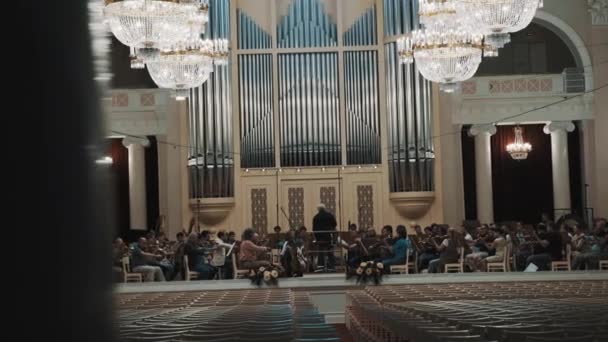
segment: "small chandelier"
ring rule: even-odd
[[[157,57],[160,50],[163,46],[170,46],[176,42],[197,37],[204,32],[205,25],[208,21],[208,0],[124,0],[120,1],[114,0],[105,0],[104,16],[111,31],[120,42],[126,45],[137,49],[137,55],[145,60]],[[141,65],[136,61],[136,66]]]
[[[509,33],[520,31],[529,25],[536,13],[537,9],[543,7],[543,0],[456,0],[459,6],[456,7],[459,16],[468,21],[471,26],[479,29],[486,37],[486,43],[497,48],[501,48],[510,41]]]
[[[188,96],[188,89],[200,86],[206,82],[214,69],[214,65],[226,65],[229,56],[228,41],[224,39],[210,40],[197,39],[192,41],[184,42],[177,44],[170,48],[161,50],[159,57],[145,62],[150,75],[159,88],[173,89],[176,99],[181,100]]]
[[[419,71],[427,79],[440,84],[440,89],[445,92],[454,92],[458,87],[458,82],[464,81],[474,76],[481,62],[484,52],[483,35],[476,32],[464,21],[457,15],[457,4],[455,0],[420,0],[419,14],[421,23],[424,25],[424,29],[412,31],[410,35],[398,39],[397,46],[400,62],[409,64],[415,61]]]
[[[531,152],[532,148],[531,144],[524,142],[523,137],[523,131],[521,127],[517,126],[515,128],[514,126],[515,140],[513,143],[507,145],[506,150],[511,156],[515,160],[523,160],[527,159],[528,153]]]

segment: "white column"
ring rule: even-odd
[[[572,122],[566,121],[564,122],[552,122],[544,126],[544,132],[551,135],[552,174],[553,178],[553,189],[555,220],[564,214],[569,213],[571,208],[570,193],[569,156],[568,158],[568,132],[574,131],[575,126]]]
[[[491,154],[491,136],[496,133],[496,127],[493,125],[474,125],[469,132],[470,135],[475,137],[475,159],[476,183],[477,219],[483,223],[489,223],[494,222],[493,201],[492,167]]]
[[[145,157],[144,148],[149,146],[149,141],[146,139],[128,137],[123,139],[123,144],[128,150],[129,187],[130,222],[130,228],[133,230],[147,230],[146,180],[145,175]]]

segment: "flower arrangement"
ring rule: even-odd
[[[278,267],[272,265],[270,266],[262,266],[257,269],[251,269],[249,272],[248,277],[253,285],[255,285],[259,287],[265,284],[269,286],[277,286],[278,284],[279,271]]]
[[[378,285],[382,282],[383,274],[384,267],[382,263],[376,263],[372,261],[363,262],[355,269],[350,269],[347,273],[347,279],[355,278],[358,285],[359,284],[366,285],[369,283],[373,283],[374,285]]]

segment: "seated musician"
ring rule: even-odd
[[[573,261],[572,268],[575,270],[584,270],[582,269],[592,270],[597,269],[599,264],[599,260],[608,259],[608,254],[606,234],[601,227],[601,221],[600,221],[599,225],[597,221],[591,233],[584,233],[580,227],[581,226],[575,226],[575,234],[573,237]]]
[[[296,234],[295,230],[290,230],[286,236],[286,240],[283,244],[280,254],[281,258],[281,263],[288,277],[301,277],[306,269],[306,260],[303,251],[303,246],[300,240],[296,240]]]
[[[523,226],[521,222],[517,222],[511,229],[511,231],[509,235],[513,244],[513,254],[515,261],[515,265],[516,271],[520,271],[524,270],[527,258],[532,254],[532,242],[534,241],[533,230],[532,226]]]
[[[273,228],[274,232],[274,234],[269,238],[270,242],[269,246],[273,249],[277,249],[281,250],[284,244],[285,240],[284,236],[281,232],[281,227],[277,225]]]
[[[551,261],[557,261],[562,260],[562,238],[560,232],[549,230],[547,225],[542,223],[537,226],[537,231],[535,235],[536,241],[533,248],[534,254],[528,257],[526,261],[526,268],[532,263],[537,266],[539,271],[549,270]]]
[[[264,253],[270,252],[272,248],[259,246],[257,244],[259,236],[252,228],[247,228],[243,233],[242,241],[240,245],[240,252],[239,259],[241,268],[248,269],[256,269],[262,266],[266,266],[266,267],[271,265],[270,261],[262,259],[261,256]]]
[[[488,225],[484,224],[477,228],[477,234],[476,238],[472,241],[472,245],[473,253],[467,255],[465,259],[465,265],[467,265],[471,271],[475,272],[480,270],[483,268],[483,264],[482,260],[490,255],[491,250],[490,243],[492,243],[494,239],[494,235],[492,231],[490,231]]]
[[[375,237],[375,230],[371,236],[375,238],[376,243],[369,248],[374,258],[389,259],[392,255],[389,247],[395,243],[397,239],[393,238],[393,229],[391,225],[386,225],[381,229],[381,234],[379,239]]]
[[[297,229],[296,234],[296,240],[303,248],[303,253],[307,261],[307,267],[306,271],[313,271],[313,267],[312,256],[310,255],[311,245],[312,240],[307,231],[307,228],[304,226],[302,226]]]
[[[380,238],[376,235],[376,231],[372,228],[368,228],[365,235],[362,239],[362,243],[365,247],[366,253],[364,260],[375,260],[381,258],[381,246],[383,246],[383,243]]]
[[[435,244],[437,252],[439,253],[439,258],[430,261],[428,271],[430,273],[439,273],[443,272],[445,264],[459,262],[460,255],[459,248],[464,247],[465,243],[463,234],[459,233],[455,228],[449,228],[446,236],[439,245],[434,238],[430,240]]]
[[[114,240],[113,247],[113,253],[112,251],[113,259],[113,274],[115,282],[120,282],[122,279],[122,261],[123,257],[128,256],[129,252],[128,248],[121,238],[119,237]]]
[[[203,231],[199,236],[196,232],[192,232],[189,236],[184,248],[184,252],[188,257],[189,270],[199,272],[199,280],[207,280],[212,279],[215,273],[214,267],[210,265],[209,261],[211,253],[215,249],[208,241],[209,234],[207,231]]]
[[[393,227],[390,225],[385,225],[382,229],[381,234],[381,238],[386,244],[391,245],[395,242],[393,238]]]
[[[339,245],[347,250],[347,256],[346,258],[347,266],[351,268],[357,268],[361,262],[363,253],[362,249],[361,240],[359,233],[358,233],[356,224],[350,224],[348,230],[348,235],[343,239],[339,239]]]
[[[170,278],[170,280],[174,280],[183,269],[184,265],[183,264],[184,249],[186,241],[186,236],[184,232],[178,232],[176,235],[177,242],[172,246],[173,258],[174,270],[173,274]]]
[[[493,251],[493,255],[489,256],[481,260],[482,267],[478,270],[487,271],[486,263],[492,263],[503,262],[504,258],[507,251],[507,245],[506,232],[500,227],[493,227],[492,230],[494,236],[494,240],[487,246]]]
[[[169,242],[170,242],[165,233],[161,231],[162,232],[159,232],[156,238],[159,246],[159,248],[164,249],[168,246]]]
[[[157,259],[163,258],[162,256],[146,252],[147,246],[147,241],[145,237],[140,237],[137,243],[134,243],[131,247],[131,257],[132,271],[138,273],[142,273],[145,281],[165,281],[165,277],[162,270],[158,265]]]
[[[392,257],[382,260],[381,261],[386,271],[391,265],[400,265],[405,263],[408,250],[407,232],[405,226],[399,225],[396,229],[397,237],[396,235],[396,240],[393,245],[389,247],[390,252],[392,253]]]
[[[223,231],[219,231],[216,236],[214,242],[217,247],[213,253],[213,257],[210,263],[213,267],[215,267],[220,274],[222,278],[220,279],[231,279],[232,273],[228,269],[232,269],[231,265],[226,265],[226,252],[233,246],[223,241],[226,239],[226,233]]]
[[[430,227],[426,227],[423,233],[420,226],[416,224],[415,229],[416,234],[412,236],[411,240],[418,252],[417,263],[418,270],[421,271],[428,268],[428,265],[431,260],[438,258],[438,254],[436,252],[434,244],[431,242],[432,236]]]

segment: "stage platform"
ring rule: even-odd
[[[396,275],[385,275],[382,285],[390,285],[458,283],[508,282],[580,281],[591,280],[608,280],[608,271],[572,271],[568,272],[537,272],[477,273],[424,274]],[[230,280],[182,281],[116,284],[115,293],[140,293],[163,292],[206,291],[221,290],[238,290],[255,289],[248,280],[244,279]],[[310,291],[342,290],[360,287],[354,281],[346,279],[344,274],[332,273],[324,274],[307,274],[299,278],[280,278],[278,288],[286,288],[295,290]]]

